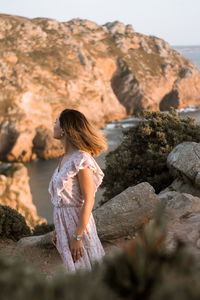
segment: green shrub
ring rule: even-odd
[[[13,239],[14,241],[18,241],[20,238],[31,235],[31,231],[25,220],[24,216],[23,216],[16,210],[11,208],[11,207],[4,205],[0,205],[0,237]]]
[[[39,224],[35,226],[33,230],[32,235],[41,235],[45,234],[54,230],[55,228],[54,224],[50,224],[42,223],[43,224]]]
[[[184,141],[189,141],[200,142],[200,125],[194,124],[194,119],[190,118],[186,120],[180,119],[177,113],[174,109],[171,109],[169,113],[145,111],[140,114],[141,120],[137,126],[124,131],[123,132],[124,137],[122,142],[115,150],[110,152],[107,154],[105,163],[106,167],[104,170],[105,175],[102,186],[106,188],[103,195],[105,200],[106,201],[118,194],[130,186],[132,186],[142,182],[149,182],[155,189],[157,193],[168,186],[172,181],[173,179],[170,175],[166,163],[167,157],[169,153],[175,146]]]

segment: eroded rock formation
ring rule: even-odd
[[[0,85],[1,89],[0,100],[0,160],[7,161],[28,161],[38,157],[46,159],[57,157],[62,153],[60,143],[52,138],[52,123],[60,112],[66,108],[74,108],[83,112],[90,121],[99,128],[103,128],[107,121],[124,118],[129,114],[136,113],[142,109],[156,110],[169,108],[169,106],[182,107],[199,104],[200,84],[199,72],[195,64],[172,49],[164,40],[151,36],[146,36],[135,32],[131,25],[125,25],[119,22],[111,22],[101,26],[86,20],[74,19],[68,22],[58,22],[54,20],[42,18],[30,19],[16,16],[0,15]]]
[[[32,202],[32,196],[30,191],[29,180],[26,167],[21,163],[7,163],[0,165],[0,205],[7,205],[14,209],[16,209],[20,214],[24,216],[28,226],[32,229],[37,225],[43,223],[47,223],[47,219],[38,216],[36,207]]]

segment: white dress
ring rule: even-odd
[[[79,269],[90,269],[94,261],[100,261],[105,254],[104,250],[97,233],[96,226],[92,212],[89,221],[84,231],[82,240],[83,250],[83,256],[74,263],[69,246],[69,242],[71,239],[72,235],[75,231],[78,223],[81,210],[84,200],[82,197],[77,174],[79,170],[88,166],[94,171],[95,193],[103,180],[104,174],[95,160],[89,153],[81,150],[76,150],[71,156],[63,165],[59,172],[57,166],[50,181],[48,190],[51,196],[51,200],[54,206],[53,217],[57,238],[56,247],[68,272],[74,272]]]

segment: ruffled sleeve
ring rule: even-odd
[[[96,192],[98,188],[101,184],[104,176],[103,172],[95,160],[89,153],[83,152],[79,152],[76,156],[69,161],[63,169],[61,174],[60,174],[62,181],[62,186],[60,190],[58,190],[58,194],[60,197],[63,190],[64,190],[67,185],[68,179],[75,176],[78,174],[79,170],[88,167],[93,170],[94,174],[95,192]]]

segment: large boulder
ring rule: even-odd
[[[184,181],[188,183],[190,183],[194,185],[198,188],[200,187],[200,143],[192,142],[183,142],[175,147],[170,153],[167,158],[167,165],[169,169],[170,172],[174,178],[180,178]]]
[[[169,186],[162,191],[163,192],[169,192],[173,191],[177,192],[190,194],[190,195],[199,197],[200,199],[200,189],[196,186],[190,182],[186,182],[186,180],[184,181],[180,176],[175,179],[174,180]]]
[[[93,214],[95,221],[97,229],[98,235],[102,243],[112,240],[116,240],[121,237],[125,238],[130,235],[135,234],[140,229],[143,224],[153,217],[157,204],[160,203],[160,199],[155,193],[153,187],[146,182],[144,182],[132,187],[128,188],[124,191],[99,207],[93,210]],[[51,242],[53,232],[50,232],[44,235],[27,237],[22,238],[18,241],[18,245],[25,247],[33,246],[46,247],[45,245],[51,247],[52,241]],[[119,242],[117,240],[116,244]]]
[[[182,193],[174,191],[162,191],[158,195],[166,210],[168,217],[167,234],[165,242],[167,248],[172,249],[175,247],[177,238],[185,243],[194,249],[199,252],[200,250],[200,199],[199,197],[195,197],[191,195],[186,193]]]
[[[25,237],[20,239],[16,244],[22,247],[38,247],[43,248],[41,247],[48,248],[53,248],[55,247],[52,242],[53,232],[52,230],[52,232],[48,232],[48,233],[36,236]]]
[[[144,182],[134,186],[128,188],[96,209],[93,213],[95,220],[99,237],[103,241],[108,240],[112,240],[133,234],[141,227],[144,222],[152,218],[156,207],[159,202],[160,202],[159,198],[155,193],[154,189],[148,182]]]
[[[200,144],[193,142],[183,142],[175,147],[168,156],[167,161],[167,165],[171,174],[174,178],[174,181],[165,189],[158,194],[161,201],[164,205],[169,218],[166,241],[165,242],[168,249],[173,249],[175,246],[177,238],[181,240],[190,246],[199,253],[200,245],[200,238],[199,234],[200,230],[200,188],[199,190],[200,183],[199,179],[200,169]]]

